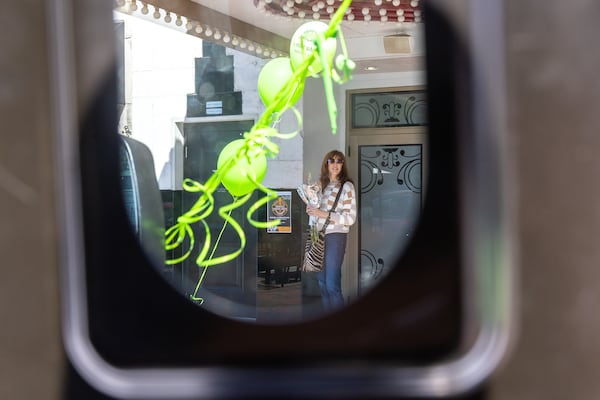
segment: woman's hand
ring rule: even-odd
[[[328,213],[322,210],[313,207],[307,206],[306,209],[307,214],[310,216],[315,216],[319,218],[327,218],[328,214]]]

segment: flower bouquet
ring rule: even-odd
[[[319,185],[315,184],[303,184],[297,187],[297,191],[301,199],[309,206],[317,209],[320,205],[321,199],[321,190]],[[313,242],[317,241],[318,236],[317,223],[317,216],[310,216],[309,219],[310,233],[310,237]]]

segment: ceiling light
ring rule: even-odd
[[[346,20],[351,21],[378,21],[383,23],[410,22],[421,22],[423,19],[421,0],[354,0],[352,4],[354,6],[346,8]],[[276,17],[296,18],[303,19],[311,16],[315,20],[330,20],[339,7],[339,3],[335,0],[254,0],[255,7],[260,10],[264,9],[267,15],[272,15]]]

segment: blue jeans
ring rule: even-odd
[[[324,266],[323,270],[317,273],[317,277],[321,294],[323,307],[326,312],[343,306],[344,302],[341,287],[341,269],[346,247],[347,234],[343,233],[331,233],[325,235],[325,253]]]

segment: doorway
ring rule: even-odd
[[[201,298],[203,307],[234,318],[255,320],[256,316],[257,234],[247,221],[246,214],[253,202],[252,199],[244,205],[233,210],[231,215],[241,226],[246,235],[246,246],[241,255],[228,262],[207,268],[199,267],[195,262],[200,250],[197,245],[179,269],[182,289],[189,298]],[[234,140],[242,138],[244,132],[248,131],[254,124],[254,120],[218,120],[184,123],[184,161],[183,166],[184,176],[203,183],[213,174],[219,154],[225,146]],[[240,239],[234,229],[227,226],[217,212],[219,208],[232,202],[232,197],[226,189],[221,187],[214,193],[215,211],[205,219],[213,235],[220,237],[214,257],[230,253],[240,248]],[[184,211],[190,209],[198,199],[198,193],[183,192],[182,203]],[[194,223],[193,228],[197,243],[201,243],[204,236],[204,228]]]
[[[357,194],[357,225],[350,230],[343,282],[343,290],[348,303],[370,291],[397,265],[397,261],[411,240],[419,220],[424,200],[424,186],[427,169],[425,156],[427,139],[424,114],[425,101],[419,99],[420,88],[407,90],[358,91],[348,93],[348,142],[347,155],[349,172],[354,181]],[[355,94],[367,100],[370,108],[368,118],[359,119],[356,114],[361,113],[365,107],[352,98]],[[374,110],[374,104],[382,111]]]

